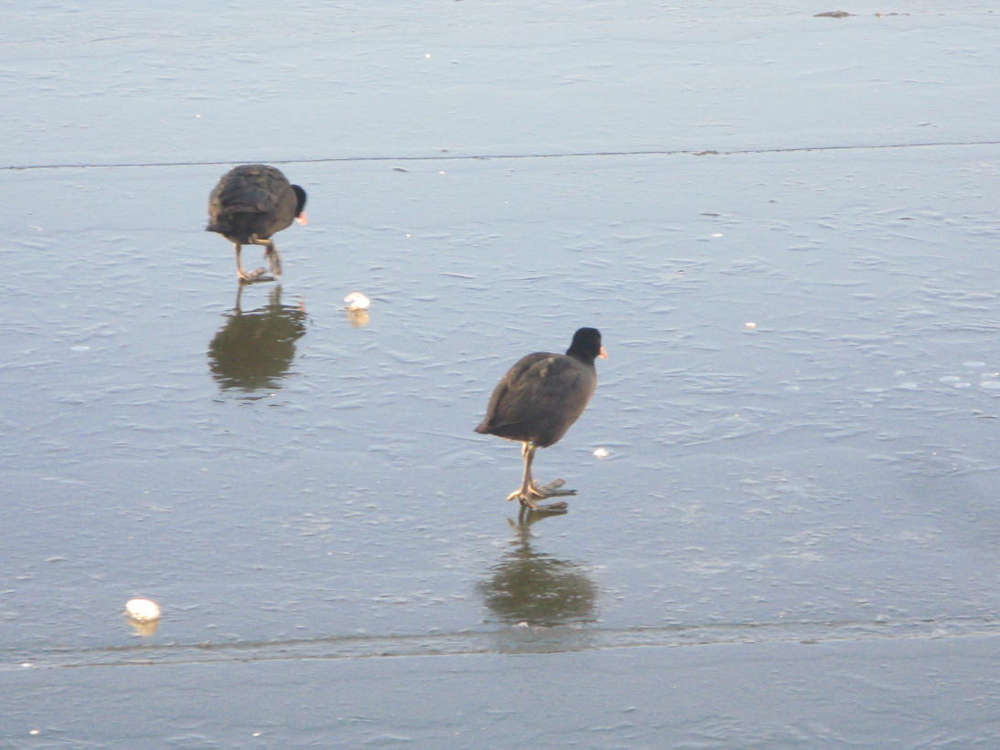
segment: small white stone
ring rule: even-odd
[[[126,605],[126,612],[129,618],[137,622],[142,623],[151,622],[159,619],[161,614],[160,607],[154,602],[150,600],[141,598],[135,598],[128,601]]]
[[[348,310],[352,311],[359,310],[367,310],[370,306],[370,299],[365,295],[359,292],[352,292],[344,298]]]

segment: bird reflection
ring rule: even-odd
[[[234,308],[226,317],[226,321],[209,344],[208,355],[210,372],[222,389],[240,389],[249,392],[280,387],[280,382],[288,373],[295,355],[295,341],[306,333],[306,313],[303,305],[289,306],[281,305],[281,285],[275,286],[270,291],[267,305],[251,312],[242,312],[241,299],[244,287],[239,285]]]
[[[532,546],[529,528],[535,522],[552,515],[526,510],[521,513],[518,523],[510,523],[516,533],[510,549],[493,569],[491,576],[478,584],[478,590],[483,597],[487,608],[502,621],[514,624],[524,623],[541,626],[554,626],[594,619],[597,588],[579,565],[536,552]]]

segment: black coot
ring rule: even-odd
[[[532,478],[531,467],[536,449],[557,443],[583,412],[595,390],[597,382],[595,359],[608,357],[601,343],[601,333],[592,327],[577,330],[565,355],[542,352],[529,354],[512,366],[493,391],[485,418],[474,431],[522,442],[524,473],[521,487],[508,496],[508,500],[518,499],[524,508],[560,512],[566,509],[566,502],[538,505],[536,499],[576,494],[574,490],[562,490],[563,479],[541,487]]]
[[[261,164],[237,166],[224,175],[210,194],[209,205],[209,223],[205,231],[218,232],[234,243],[238,277],[242,282],[263,280],[265,270],[261,268],[249,273],[241,266],[241,245],[246,244],[264,245],[271,274],[275,277],[281,275],[281,261],[276,247],[270,236],[286,228],[295,220],[306,224],[305,212],[306,193],[300,186],[290,184],[281,171],[273,167]]]

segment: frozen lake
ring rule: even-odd
[[[3,225],[0,450],[3,459],[0,744],[13,747],[535,746],[632,747],[991,747],[999,744],[1000,511],[997,197],[1000,193],[1000,18],[982,3],[851,8],[848,18],[819,17],[793,4],[482,3],[467,0],[438,4],[229,4],[209,12],[191,2],[156,11],[116,2],[0,8],[8,39],[0,51],[0,79],[11,109],[0,121],[0,215]],[[559,444],[537,453],[535,475],[578,489],[567,514],[519,528],[507,496],[521,476],[518,446],[473,432],[496,380],[528,351],[565,349],[575,328],[599,327],[611,359],[598,361],[599,388],[586,413]],[[248,160],[275,164],[309,192],[310,223],[275,236],[286,266],[282,282],[237,286],[231,244],[205,231],[207,195],[225,169]],[[125,601],[140,594],[159,601],[165,614],[154,634],[138,635],[122,615]],[[365,326],[345,313],[343,297],[354,290],[373,298]],[[260,249],[244,248],[245,266],[260,266]]]

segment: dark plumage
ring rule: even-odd
[[[252,164],[235,167],[223,176],[210,194],[209,203],[209,223],[205,230],[219,233],[234,243],[238,278],[243,282],[261,280],[266,270],[262,268],[248,274],[241,266],[241,245],[246,244],[263,245],[271,273],[275,278],[281,274],[281,260],[274,242],[268,238],[286,228],[295,220],[306,224],[305,212],[306,192],[299,186],[290,184],[280,170],[263,164]]]
[[[556,444],[583,412],[596,388],[597,378],[594,362],[596,358],[606,358],[599,331],[593,328],[578,329],[565,355],[542,352],[528,354],[512,366],[493,391],[485,417],[474,431],[523,442],[524,475],[521,487],[509,496],[508,500],[518,499],[523,506],[532,510],[563,511],[567,504],[562,502],[540,507],[534,499],[563,495],[573,495],[576,491],[559,489],[565,482],[558,480],[541,487],[532,479],[531,468],[535,449]]]

